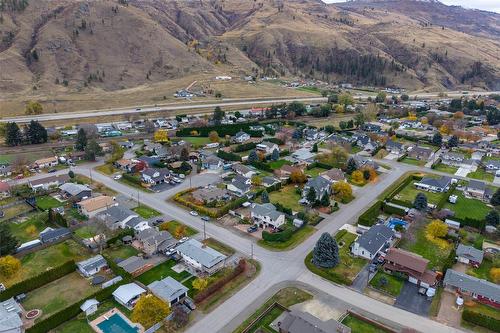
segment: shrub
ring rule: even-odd
[[[484,327],[491,330],[495,332],[500,332],[500,320],[478,312],[472,311],[468,309],[464,309],[462,315],[462,319],[473,324]]]
[[[377,201],[374,205],[369,208],[362,214],[360,216],[358,219],[358,224],[367,226],[371,226],[375,224],[377,216],[378,217],[380,213],[380,212],[383,207],[383,202],[381,201]]]
[[[262,238],[264,241],[273,242],[285,242],[289,240],[295,232],[295,228],[289,227],[284,230],[279,232],[271,233],[267,231],[263,231],[262,234]]]
[[[134,230],[129,228],[125,229],[118,234],[113,237],[109,238],[106,242],[107,245],[109,246],[122,239],[123,237],[128,236],[134,236]]]
[[[246,260],[241,259],[236,267],[228,274],[224,276],[220,279],[211,284],[194,296],[194,300],[198,303],[206,299],[213,294],[220,290],[225,285],[232,280],[237,277],[244,272],[247,264]]]
[[[224,151],[225,150],[218,150],[217,155],[220,158],[227,161],[240,161],[242,160],[241,156],[238,155],[233,153]]]
[[[122,175],[123,179],[124,179],[132,183],[139,185],[143,184],[142,183],[140,178],[136,176],[129,174],[125,173]]]

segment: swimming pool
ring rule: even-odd
[[[116,313],[112,315],[107,319],[103,321],[97,325],[100,330],[105,333],[136,333],[140,330],[136,327],[131,326],[122,316]]]

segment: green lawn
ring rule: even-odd
[[[173,220],[171,221],[162,223],[160,227],[162,230],[166,230],[172,235],[175,237],[175,231],[178,226],[184,226],[185,228],[185,236],[189,237],[194,235],[198,233],[198,231],[192,228],[177,221]]]
[[[289,250],[296,247],[298,245],[313,234],[316,230],[315,228],[309,225],[306,225],[294,233],[290,239],[285,242],[271,242],[263,240],[259,240],[258,243],[261,246],[268,249],[278,251],[282,251]]]
[[[489,182],[493,182],[494,178],[494,174],[490,173],[487,172],[483,169],[478,168],[476,171],[468,173],[467,176],[467,177],[475,179],[487,181]]]
[[[84,226],[74,231],[75,235],[76,235],[83,239],[87,239],[96,236],[96,235],[93,228],[89,226]]]
[[[282,159],[274,161],[268,163],[269,167],[274,170],[279,169],[284,165],[291,165],[292,163],[286,160]]]
[[[233,333],[240,333],[254,320],[270,306],[275,302],[280,304],[286,307],[289,307],[295,304],[302,303],[309,300],[313,298],[313,296],[306,292],[300,289],[293,287],[289,287],[280,290],[270,298],[253,314],[242,323]],[[259,328],[259,323],[255,323],[257,324],[252,326],[251,330],[254,331]]]
[[[458,201],[454,204],[447,202],[443,207],[451,210],[455,212],[455,216],[462,219],[469,218],[481,220],[484,218],[491,209],[486,204],[479,200],[466,198],[461,191],[454,191],[453,195],[454,194],[458,196]]]
[[[33,209],[32,208],[31,206],[25,203],[22,203],[8,208],[2,209],[4,215],[0,220],[0,221],[9,219],[24,213],[28,212]]]
[[[169,260],[163,263],[162,263],[140,275],[136,279],[146,285],[150,284],[154,281],[160,280],[165,277],[170,276],[176,280],[181,281],[186,278],[190,276],[189,272],[185,271],[177,273],[171,269],[177,263],[173,260]]]
[[[227,256],[232,256],[235,252],[235,250],[227,245],[220,242],[215,239],[211,238],[207,238],[204,242],[207,246],[212,248],[217,251]]]
[[[160,216],[162,214],[152,208],[149,207],[144,205],[140,205],[140,206],[131,209],[143,218],[148,219],[156,216]]]
[[[311,262],[312,258],[312,251],[306,256],[305,263],[309,270],[322,277],[337,283],[350,285],[356,276],[366,264],[368,261],[364,259],[351,257],[349,246],[354,242],[357,237],[357,235],[348,232],[336,238],[340,248],[339,249],[340,262],[336,267],[327,269],[318,267]]]
[[[301,199],[301,195],[296,192],[296,188],[292,185],[288,185],[280,189],[280,190],[269,193],[270,200],[272,204],[279,203],[287,208],[291,208],[294,211],[300,212],[304,210],[304,206],[299,204],[299,200]]]
[[[130,257],[139,253],[139,251],[133,247],[129,245],[122,245],[120,246],[115,246],[109,247],[104,250],[104,254],[114,260],[115,259],[126,259]]]
[[[296,90],[305,92],[317,94],[321,95],[322,92],[321,91],[319,88],[312,86],[311,87],[307,86],[302,86],[304,87],[300,87],[296,88]]]
[[[474,276],[481,279],[487,280],[491,282],[493,282],[490,275],[490,271],[494,266],[493,262],[490,260],[485,258],[479,268],[471,268],[473,267],[468,268],[466,273],[469,275]]]
[[[36,320],[44,319],[57,312],[101,289],[100,286],[91,286],[90,282],[81,276],[77,272],[73,272],[28,293],[26,300],[22,302],[23,307],[28,310],[35,309],[42,309],[42,315]]]
[[[401,162],[406,164],[418,166],[423,166],[425,165],[427,161],[423,160],[419,160],[407,157],[405,157]]]
[[[190,143],[196,148],[197,147],[205,146],[207,144],[211,143],[210,139],[207,137],[179,137],[179,139]]]
[[[452,246],[449,244],[447,248],[442,249],[426,239],[425,234],[425,224],[420,227],[416,228],[410,228],[406,233],[406,234],[399,244],[399,247],[403,249],[420,255],[429,260],[429,269],[436,268],[441,269],[444,261],[448,256]]]
[[[103,174],[107,175],[111,175],[121,171],[120,169],[116,168],[111,164],[109,163],[107,163],[100,166],[96,167],[95,166],[95,170]]]
[[[435,170],[452,174],[455,174],[458,169],[457,167],[445,165],[445,164],[440,163],[434,167],[434,171]]]
[[[395,297],[399,295],[404,284],[404,282],[402,279],[386,273],[379,271],[375,275],[370,282],[370,284],[373,288],[381,290]],[[385,285],[383,281],[384,277],[386,281]]]
[[[28,254],[21,258],[21,264],[22,262],[21,270],[13,277],[7,280],[1,281],[8,287],[13,284],[34,276],[39,274],[41,272],[61,265],[70,260],[80,261],[90,256],[83,247],[72,240],[66,240],[66,241],[35,252]]]
[[[409,202],[409,203],[413,204],[415,198],[418,193],[423,193],[427,197],[428,203],[436,205],[440,200],[444,193],[435,193],[416,189],[415,185],[413,180],[398,193],[393,198],[396,199]]]
[[[345,325],[351,328],[351,332],[354,333],[387,333],[386,331],[371,324],[355,317],[351,315],[349,315],[345,317],[345,319],[341,322]]]
[[[44,196],[40,197],[36,197],[36,203],[37,207],[45,211],[46,210],[53,208],[60,207],[64,205],[64,203],[60,202],[56,199],[50,196]]]
[[[148,189],[135,182],[129,180],[122,177],[118,181],[128,186],[141,191],[150,193],[153,192]],[[134,176],[137,177],[138,179],[138,176]]]
[[[24,243],[38,238],[39,233],[44,230],[47,226],[46,222],[48,218],[47,213],[36,213],[29,215],[27,219],[23,222],[18,223],[16,222],[11,222],[8,224],[10,228],[11,233],[16,237],[18,241]],[[34,226],[35,230],[27,230],[32,228]]]
[[[307,170],[305,170],[305,174],[310,176],[314,178],[315,177],[316,177],[321,173],[325,171],[327,171],[327,169],[322,168],[318,167],[314,167],[314,168]]]

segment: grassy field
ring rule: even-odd
[[[192,228],[177,221],[173,220],[168,222],[164,222],[161,226],[162,230],[163,228],[167,228],[163,230],[166,230],[175,237],[175,231],[178,226],[185,226],[185,236],[189,237],[194,235],[198,233],[198,231]],[[183,237],[178,237],[181,238]]]
[[[75,235],[83,239],[91,238],[97,235],[94,232],[92,227],[88,226],[84,226],[74,231]]]
[[[19,282],[36,275],[43,271],[59,266],[72,259],[76,261],[82,260],[90,256],[89,255],[84,248],[72,240],[66,240],[66,241],[35,252],[28,254],[21,258],[21,264],[22,262],[21,270],[13,277],[2,282],[8,287],[15,283]]]
[[[481,264],[480,267],[476,268],[469,267],[466,273],[469,275],[474,276],[481,279],[487,280],[491,282],[495,282],[491,279],[490,272],[490,271],[494,266],[493,262],[490,260],[485,258]]]
[[[301,194],[296,193],[296,189],[293,185],[289,185],[281,188],[280,190],[269,193],[271,203],[279,203],[286,207],[290,208],[294,211],[300,212],[304,210],[304,206],[300,205],[298,201],[301,199]]]
[[[313,298],[313,296],[306,292],[300,289],[292,287],[288,287],[280,290],[270,298],[253,314],[242,323],[233,333],[239,333],[243,331],[254,320],[270,306],[275,302],[287,307],[307,301]],[[252,332],[259,328],[259,323],[257,323],[251,328]]]
[[[452,174],[456,174],[455,173],[458,169],[457,167],[445,165],[446,164],[439,163],[438,165],[434,167],[434,170],[448,173]]]
[[[120,169],[116,168],[111,164],[109,163],[108,163],[95,167],[95,170],[103,174],[107,175],[111,175],[113,174],[121,171]]]
[[[298,245],[313,234],[316,230],[315,228],[309,225],[306,225],[294,233],[288,241],[284,242],[271,242],[263,240],[259,240],[258,243],[261,246],[270,250],[281,251],[289,250],[296,247]]]
[[[397,194],[396,194],[394,198],[400,200],[406,201],[412,203],[413,203],[415,198],[418,193],[423,193],[427,197],[428,203],[435,204],[439,202],[441,198],[444,194],[442,193],[435,193],[426,191],[418,190],[413,183],[414,182],[411,182],[406,186]]]
[[[423,166],[425,165],[427,161],[423,160],[419,160],[407,157],[406,157],[400,162],[407,164],[417,166]]]
[[[401,279],[392,275],[379,271],[375,275],[370,282],[370,284],[373,288],[381,290],[395,297],[399,295],[404,284],[404,281]],[[385,285],[383,282],[384,277],[387,282]]]
[[[410,228],[406,233],[404,237],[399,244],[399,247],[403,249],[420,255],[429,260],[429,269],[436,268],[442,269],[441,268],[444,261],[448,256],[452,246],[450,244],[445,248],[443,249],[437,246],[433,243],[427,240],[425,236],[425,224],[424,224]]]
[[[461,191],[454,191],[453,195],[454,194],[458,196],[458,201],[454,204],[447,202],[443,207],[451,210],[455,212],[455,216],[462,219],[467,218],[471,218],[480,220],[484,219],[487,214],[491,209],[486,204],[479,200],[466,198]]]
[[[122,246],[114,247],[109,247],[104,250],[104,255],[108,256],[112,259],[126,259],[130,257],[139,253],[139,251],[133,247],[129,245],[120,245]]]
[[[46,210],[53,208],[60,207],[64,205],[65,204],[58,201],[58,200],[50,196],[46,195],[47,196],[37,197],[36,199],[36,203],[37,207],[45,211]]]
[[[325,171],[327,171],[328,170],[323,168],[317,167],[307,170],[305,170],[305,174],[310,176],[314,178],[315,177],[316,177],[321,173]]]
[[[296,88],[297,91],[313,93],[320,95],[321,95],[322,92],[321,91],[318,87],[312,86],[310,87],[306,86],[302,86],[304,87],[300,87]]]
[[[387,333],[386,331],[371,324],[367,322],[361,320],[351,315],[349,315],[341,322],[345,325],[351,328],[351,332],[354,333]]]
[[[486,181],[493,182],[494,178],[494,175],[491,173],[489,173],[482,169],[478,168],[476,171],[468,173],[467,176],[467,177],[475,179],[482,180]]]
[[[149,207],[144,205],[141,205],[132,209],[136,213],[143,218],[148,219],[156,216],[160,216],[162,214],[152,208]]]
[[[290,163],[289,161],[282,159],[274,161],[268,163],[269,167],[270,167],[274,170],[279,169],[284,165],[291,165],[291,161]]]
[[[153,282],[169,276],[179,281],[181,281],[186,278],[190,276],[189,272],[185,271],[177,273],[171,269],[177,263],[173,260],[169,260],[163,263],[162,263],[140,275],[136,279],[141,282],[146,285],[147,285]]]
[[[339,238],[337,240],[337,244],[344,244],[339,250],[340,262],[336,267],[327,269],[318,267],[311,262],[312,256],[312,252],[309,253],[305,260],[306,266],[314,273],[334,282],[346,284],[350,285],[356,276],[366,264],[367,260],[359,258],[355,258],[351,256],[349,247],[358,236],[348,232]]]
[[[42,309],[42,315],[36,320],[44,319],[57,312],[95,292],[101,289],[99,286],[91,286],[89,282],[77,273],[73,272],[42,287],[28,293],[26,299],[22,304],[24,308],[28,310],[33,309]]]
[[[206,145],[207,144],[211,143],[210,139],[207,137],[179,137],[179,139],[190,143],[196,148],[197,147],[201,147]]]
[[[9,219],[32,210],[32,207],[25,203],[22,203],[8,208],[2,209],[4,215],[0,220],[0,221]]]
[[[235,252],[235,250],[227,245],[220,242],[215,239],[211,238],[207,238],[204,242],[207,246],[212,248],[217,251],[227,256],[232,256]]]
[[[47,219],[47,213],[35,213],[29,215],[27,219],[23,222],[18,223],[10,222],[9,225],[11,233],[15,236],[17,240],[23,243],[38,238],[39,233],[47,227],[46,223]],[[32,228],[34,227],[33,231],[27,230]]]

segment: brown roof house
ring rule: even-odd
[[[98,197],[91,198],[84,200],[80,201],[77,205],[78,210],[81,214],[86,216],[90,219],[99,213],[104,211],[110,207],[118,205],[112,197],[106,196],[100,196]]]
[[[398,248],[390,248],[385,258],[385,263],[383,267],[386,271],[402,273],[408,277],[408,281],[417,285],[427,288],[436,284],[437,280],[437,273],[427,269],[429,261],[421,256]]]
[[[288,165],[286,164],[281,167],[281,168],[274,171],[275,174],[279,179],[284,180],[288,179],[293,171],[300,170],[299,168]]]
[[[319,175],[331,182],[345,181],[345,176],[342,170],[337,168],[333,168],[331,169],[323,172]]]

